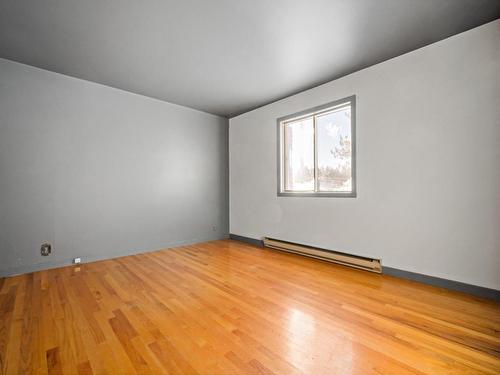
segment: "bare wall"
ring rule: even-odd
[[[228,182],[227,119],[108,87],[0,59],[0,276],[67,264],[77,255],[86,261],[163,248],[175,245],[228,237]],[[48,257],[40,257],[40,244],[45,241],[53,243],[53,253]]]
[[[263,107],[231,119],[229,127],[230,173],[230,233],[255,238],[266,236],[381,258],[383,265],[500,290],[500,47],[500,20],[488,24]],[[276,197],[276,118],[294,113],[353,94],[357,96],[357,198],[312,198]]]

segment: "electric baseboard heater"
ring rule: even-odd
[[[327,250],[310,246],[298,244],[271,238],[265,237],[263,241],[265,246],[270,248],[293,253],[343,265],[376,273],[382,273],[382,269],[381,260],[338,252],[337,251]]]

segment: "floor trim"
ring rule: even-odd
[[[400,278],[418,282],[430,285],[460,292],[484,298],[491,299],[500,303],[500,290],[493,289],[437,277],[403,270],[395,268],[383,266],[382,274],[388,275]],[[262,240],[247,237],[234,234],[229,234],[230,239],[239,241],[257,246],[264,247]]]
[[[234,234],[229,234],[229,237],[230,239],[246,243],[261,247],[264,247],[263,240],[260,240],[248,237],[238,235]]]
[[[432,276],[408,271],[390,267],[383,266],[383,274],[418,282],[419,282],[447,289],[461,292],[484,298],[491,299],[500,302],[500,291],[498,290],[488,288],[456,281]]]
[[[223,234],[222,236],[217,236],[201,238],[196,238],[187,240],[173,241],[165,244],[163,247],[155,249],[125,250],[117,252],[110,251],[100,255],[90,254],[91,255],[82,254],[78,255],[83,259],[81,264],[104,260],[108,260],[132,255],[136,255],[163,250],[175,247],[194,244],[211,241],[225,239],[229,238],[227,234]],[[61,259],[54,259],[50,261],[10,267],[5,269],[0,269],[0,278],[10,277],[23,274],[63,267],[74,265],[73,260],[75,258],[63,258]]]

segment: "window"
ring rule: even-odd
[[[347,98],[305,111],[278,119],[278,196],[301,196],[356,197],[355,170],[355,95]]]

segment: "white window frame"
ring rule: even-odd
[[[356,97],[354,95],[312,108],[277,119],[277,168],[278,174],[277,195],[285,197],[350,197],[352,198],[357,196],[356,187],[356,113]],[[341,192],[322,192],[318,190],[317,165],[317,147],[316,116],[325,114],[348,105],[351,107],[351,145],[352,149],[351,156],[351,191]],[[285,190],[285,158],[284,125],[287,123],[308,118],[313,117],[314,135],[314,191],[295,191]]]

